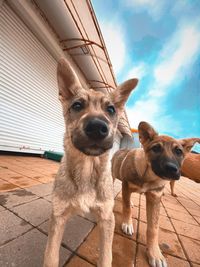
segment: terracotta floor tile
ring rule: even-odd
[[[39,182],[34,180],[27,177],[21,176],[15,176],[17,177],[13,177],[9,179],[9,182],[14,184],[22,188],[30,187],[35,185],[42,184]]]
[[[114,212],[119,213],[122,217],[122,202],[118,200],[115,200],[114,211]],[[137,219],[138,217],[138,207],[134,206],[133,208],[132,206],[132,217]]]
[[[39,176],[32,178],[34,179],[38,181],[38,182],[45,183],[53,182],[55,179],[54,177],[46,175],[47,176],[43,175],[37,175]]]
[[[160,229],[159,234],[159,243],[162,251],[168,254],[177,256],[185,259],[185,256],[183,251],[181,245],[178,240],[176,234],[170,231],[162,229]],[[139,242],[143,244],[146,244],[146,223],[140,222],[139,227]]]
[[[168,203],[177,205],[175,204],[179,204],[177,198],[174,197],[168,194],[165,194],[162,198],[163,203]]]
[[[64,265],[64,267],[80,267],[78,266],[83,267],[90,267],[95,266],[91,264],[77,256],[74,256],[70,261],[68,264]]]
[[[146,209],[144,208],[140,208],[140,220],[144,222],[146,222]]]
[[[169,219],[170,218],[165,217],[167,216],[162,216],[161,214],[160,219],[160,227],[164,229],[168,230],[172,232],[174,232],[174,229]]]
[[[195,218],[198,222],[200,225],[200,217],[196,216],[194,216]],[[199,213],[199,215],[200,215],[200,214]]]
[[[192,208],[188,209],[190,213],[194,216],[199,216],[200,214],[200,209],[190,209]]]
[[[121,229],[122,219],[122,218],[121,214],[115,213],[115,232],[127,238],[134,240],[136,240],[137,226],[137,220],[135,219],[133,219],[133,223],[134,233],[132,236],[129,236],[123,233]]]
[[[113,267],[120,267],[124,266],[128,267],[132,267],[133,265],[134,260],[135,256],[136,243],[133,241],[129,239],[116,234],[114,235],[113,246]],[[99,253],[98,242],[98,233],[97,226],[91,233],[86,240],[81,246],[78,250],[78,253],[88,260],[94,264],[98,263],[97,262],[98,257]]]
[[[122,212],[122,202],[118,200],[115,200],[114,209],[114,211],[121,214]]]
[[[15,190],[20,188],[18,186],[11,183],[9,183],[1,179],[0,180],[0,192],[5,192]]]
[[[139,245],[138,250],[138,252],[136,258],[136,267],[149,267],[148,260],[146,254],[146,247],[142,245]],[[164,255],[168,264],[169,267],[190,267],[189,263],[187,261],[168,255]]]
[[[124,266],[129,267],[133,267],[134,259],[135,261],[136,244],[135,242],[124,237],[118,236],[120,235],[116,235],[114,236],[113,245],[113,262],[112,266],[115,267],[120,267]]]
[[[186,207],[188,209],[196,209],[200,211],[200,206],[199,206],[194,202],[190,200],[186,199],[185,200],[181,199],[180,201],[182,205]]]
[[[185,248],[186,251],[190,260],[196,263],[199,263],[200,265],[200,241],[199,241],[186,237],[179,235],[181,236],[179,236],[184,248]]]
[[[135,267],[149,267],[148,261],[146,253],[146,247],[142,245],[139,245],[138,247],[138,251],[136,257],[136,263]]]
[[[115,198],[116,200],[121,201],[122,201],[122,192],[119,192]]]
[[[9,169],[1,168],[0,171],[0,178],[4,180],[8,180],[12,177],[18,177],[18,176],[20,177],[21,175]]]
[[[145,209],[146,209],[146,199],[144,198],[140,200],[140,206]]]
[[[140,195],[136,193],[132,193],[131,196],[131,200],[133,205],[138,207],[139,205],[140,199],[139,201]]]
[[[122,182],[116,179],[114,182],[114,197],[116,197],[116,196],[121,190],[122,186]]]
[[[161,206],[160,209],[160,214],[166,216],[167,216],[167,214],[163,206]]]
[[[200,240],[200,226],[191,225],[187,223],[182,222],[177,220],[172,219],[173,224],[178,234],[179,234],[196,239]]]
[[[190,267],[190,266],[189,262],[186,261],[169,255],[163,255],[166,257],[166,261],[167,261],[169,267]]]
[[[160,227],[170,231],[174,231],[173,227],[170,221],[166,216],[160,215]],[[141,208],[140,211],[140,220],[144,222],[148,221],[146,219],[146,210]]]
[[[139,202],[140,194],[134,193],[132,193],[131,196],[131,200],[133,205],[137,207],[139,206]],[[122,201],[122,192],[119,192],[116,197],[115,199],[119,201]]]
[[[187,213],[186,209],[180,204],[165,203],[163,203],[167,210],[170,209],[177,211],[179,211]]]
[[[170,217],[174,219],[182,221],[186,223],[190,223],[195,225],[199,225],[198,224],[194,219],[188,212],[188,214],[178,211],[168,209],[167,211],[168,211],[169,218]]]

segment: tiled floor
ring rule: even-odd
[[[48,225],[48,220],[51,209],[51,197],[52,183],[59,164],[50,160],[34,157],[10,156],[0,155],[0,266],[17,267],[36,267],[42,266],[42,262],[45,245],[47,237]],[[176,199],[169,194],[169,188],[166,188],[162,201],[159,242],[162,250],[167,258],[168,266],[173,267],[200,267],[200,185],[186,178],[182,178],[175,186],[176,192],[178,196]],[[125,236],[121,231],[120,225],[121,217],[121,186],[119,182],[115,182],[115,189],[116,197],[114,210],[115,214],[116,224],[113,246],[113,267],[132,267],[133,265],[137,267],[144,267],[148,266],[146,259],[145,248],[146,238],[145,234],[146,230],[146,222],[145,197],[137,194],[132,194],[132,200],[134,204],[133,215],[133,221],[135,232],[132,237]],[[60,266],[69,267],[85,267],[96,266],[99,251],[98,246],[98,230],[96,224],[91,216],[84,217],[76,216],[67,222],[60,253]]]

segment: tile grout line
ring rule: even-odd
[[[90,261],[85,257],[82,255],[78,253],[78,250],[81,246],[86,240],[95,228],[96,227],[98,226],[95,223],[94,225],[89,232],[85,237],[79,246],[76,246],[78,247],[74,250],[73,250],[70,248],[67,249],[70,250],[72,252],[72,256],[67,259],[63,266],[63,267],[69,263],[75,255],[76,256],[77,256],[89,263],[93,265],[94,266],[96,265]],[[61,244],[63,247],[67,247],[62,241]]]
[[[188,199],[194,203],[199,207],[200,207],[200,204],[199,204],[192,199],[192,198],[188,196],[178,188],[178,191],[182,194],[185,199]],[[186,190],[180,185],[178,186],[182,187],[182,189]],[[169,188],[168,191],[169,192],[170,192]],[[176,190],[177,190],[177,189],[176,188]],[[182,197],[182,196],[181,195],[181,197]]]
[[[200,207],[200,205],[196,202],[190,197],[185,194],[185,193],[181,191],[181,193],[189,199],[199,207]],[[183,186],[182,189],[184,189]],[[180,191],[180,189],[177,190]],[[180,185],[179,184],[179,186],[180,186]],[[190,192],[190,191],[189,190],[189,192]]]
[[[178,233],[177,233],[174,225],[172,220],[171,219],[171,218],[168,213],[168,212],[163,203],[162,199],[161,198],[161,202],[164,208],[168,218],[170,221],[173,227],[178,240],[181,245],[183,251],[188,262],[190,266],[191,267],[193,267],[191,263],[188,255],[182,243],[182,242],[179,237]]]
[[[193,214],[191,214],[188,208],[184,206],[178,198],[176,198],[177,201],[180,205],[181,203],[181,206],[191,215],[189,216],[193,216],[191,217],[196,221],[198,225],[197,225],[191,224],[195,226],[200,226],[200,224],[196,218],[195,218]],[[179,219],[178,221],[180,221]],[[194,201],[194,203],[195,203],[195,202]],[[164,204],[163,203],[163,205],[164,205]]]

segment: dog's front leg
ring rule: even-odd
[[[114,215],[112,209],[113,205],[110,205],[110,203],[108,208],[106,207],[103,208],[98,215],[99,219],[99,224],[100,236],[100,252],[98,264],[98,267],[111,267],[112,265],[112,244],[114,232],[115,222]]]
[[[50,221],[48,237],[44,258],[44,262],[43,267],[58,267],[59,263],[59,255],[60,245],[61,243],[64,230],[65,223],[67,218],[69,218],[69,213],[65,214],[67,215],[56,215],[52,214]]]
[[[128,182],[127,181],[123,181],[122,184],[122,201],[123,209],[122,214],[123,212],[122,218],[122,230],[125,234],[130,235],[132,235],[134,232],[132,220],[131,199],[130,201],[131,196],[131,192],[129,188]]]
[[[154,192],[147,192],[146,195],[146,200],[147,220],[147,254],[150,266],[155,267],[167,267],[167,263],[160,250],[158,241],[159,221],[160,209],[160,205],[161,197],[163,192],[158,192],[160,193]]]

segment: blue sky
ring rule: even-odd
[[[118,83],[122,82],[129,78],[136,77],[140,79],[138,87],[132,94],[126,106],[127,112],[131,126],[137,129],[138,123],[142,120],[147,121],[153,125],[159,133],[171,135],[177,138],[190,137],[200,137],[200,0],[194,0],[112,0],[106,1],[92,0],[96,15],[100,25]]]

